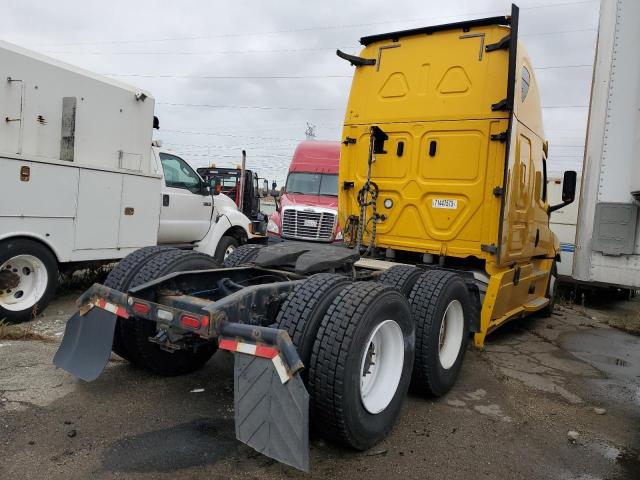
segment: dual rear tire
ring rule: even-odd
[[[311,399],[310,407],[313,424],[327,438],[355,449],[364,450],[381,441],[390,431],[397,418],[410,381],[414,352],[414,327],[408,302],[396,289],[373,282],[352,283],[344,276],[323,273],[312,276],[293,290],[283,304],[277,318],[277,327],[287,330],[307,369],[303,374]]]
[[[117,319],[112,351],[136,366],[145,368],[157,374],[165,376],[174,376],[190,373],[202,367],[217,350],[217,344],[212,341],[187,349],[170,352],[161,349],[159,345],[148,341],[157,334],[156,323],[139,318]],[[214,258],[201,253],[166,247],[147,247],[139,250],[124,258],[110,273],[105,282],[106,286],[122,291],[129,289],[173,272],[219,268],[219,264]]]
[[[426,271],[408,266],[397,266],[384,273],[377,282],[351,282],[341,276],[332,274],[316,274],[297,286],[289,295],[280,309],[276,326],[288,332],[307,369],[303,374],[311,399],[310,410],[313,423],[322,435],[335,442],[360,450],[368,449],[383,439],[393,427],[408,389],[427,397],[442,396],[453,387],[460,370],[467,346],[470,320],[473,314],[466,284],[458,274],[441,270]]]

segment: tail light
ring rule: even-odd
[[[131,308],[135,311],[134,312],[141,315],[145,315],[149,314],[150,310],[150,309],[149,305],[142,303],[138,302],[134,302]]]
[[[180,323],[183,328],[196,330],[202,327],[207,327],[209,324],[209,316],[199,316],[188,314],[183,314],[180,318]]]

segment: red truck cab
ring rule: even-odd
[[[267,229],[269,234],[286,239],[322,242],[331,242],[343,239],[337,220],[338,186],[338,175],[340,148],[340,142],[318,141],[303,141],[295,150],[289,169],[286,183],[276,201],[276,210],[270,217]]]

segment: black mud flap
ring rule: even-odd
[[[308,472],[309,468],[309,395],[298,372],[283,384],[272,360],[241,353],[235,353],[234,380],[234,398],[236,438],[264,455],[296,468]]]
[[[85,381],[91,381],[96,379],[104,369],[110,357],[117,318],[116,314],[107,311],[96,307],[91,309],[82,317],[78,311],[67,322],[63,339],[59,348],[54,357],[53,362],[56,366],[61,368]]]

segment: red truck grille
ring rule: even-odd
[[[333,240],[337,217],[335,212],[322,210],[290,208],[283,208],[282,225],[282,237],[290,239],[324,241],[329,242]]]

